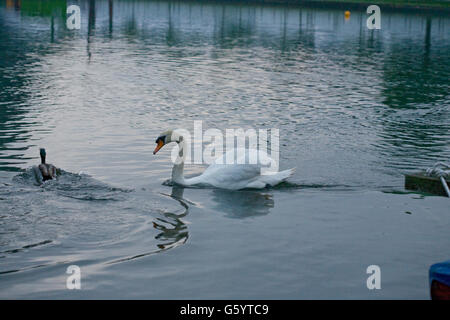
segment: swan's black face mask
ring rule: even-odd
[[[161,136],[157,138],[155,142],[157,145],[153,152],[153,154],[156,154],[165,144],[165,138],[167,137],[163,136]]]

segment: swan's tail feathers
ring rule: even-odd
[[[290,169],[278,172],[274,174],[269,174],[264,176],[265,183],[271,185],[269,186],[274,186],[280,183],[285,181],[294,174],[295,170],[295,168],[292,168]]]
[[[279,176],[281,180],[279,181],[282,182],[286,180],[294,174],[295,170],[295,168],[290,168],[292,169],[285,170],[278,173]]]

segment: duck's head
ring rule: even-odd
[[[45,149],[44,148],[40,148],[40,152],[41,162],[44,163],[45,163],[46,153]]]
[[[156,154],[163,146],[172,142],[180,143],[181,142],[183,138],[181,134],[181,133],[176,130],[169,130],[164,132],[159,135],[155,142],[157,145],[152,154]]]

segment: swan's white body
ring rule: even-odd
[[[249,149],[237,149],[231,150],[215,160],[201,175],[191,178],[185,178],[183,173],[184,169],[184,160],[183,149],[185,151],[184,140],[181,136],[177,136],[171,132],[171,138],[164,138],[167,142],[177,142],[180,150],[178,162],[174,164],[172,171],[172,182],[184,186],[205,186],[232,190],[236,190],[250,188],[262,189],[268,186],[274,186],[284,181],[293,174],[294,169],[285,170],[280,172],[261,172],[270,165],[277,162],[265,152],[261,150]],[[224,161],[231,158],[235,160],[231,164]],[[249,159],[256,159],[250,163]]]

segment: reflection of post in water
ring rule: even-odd
[[[90,37],[92,36],[93,32],[94,29],[95,31],[95,0],[89,0],[89,4],[88,25],[88,31],[87,44],[87,48],[88,58],[90,62],[91,57],[90,44],[91,40]]]
[[[243,28],[242,23],[242,7],[240,4],[239,9],[239,17],[238,28],[239,34]]]
[[[51,19],[51,43],[55,42],[54,41],[54,17],[52,14]]]
[[[92,36],[92,32],[95,28],[95,19],[96,21],[95,12],[95,0],[89,0],[89,6],[88,25],[88,36]]]
[[[287,50],[287,39],[286,41],[287,33],[287,25],[288,13],[287,9],[284,9],[283,22],[283,27],[281,41],[281,50],[282,52]]]
[[[300,7],[299,12],[299,33],[303,32],[302,31],[302,10]]]
[[[171,2],[168,2],[168,28],[166,38],[167,44],[170,46],[172,44],[174,37],[174,33],[172,23],[172,10]]]
[[[113,2],[112,0],[108,0],[109,10],[109,30],[110,34],[112,33],[113,29]]]
[[[221,43],[223,43],[225,36],[225,14],[226,9],[224,4],[222,7],[221,23],[220,28],[220,39]]]
[[[428,16],[426,19],[426,24],[425,43],[425,49],[424,58],[424,62],[426,65],[429,59],[430,50],[431,42],[431,17]]]

